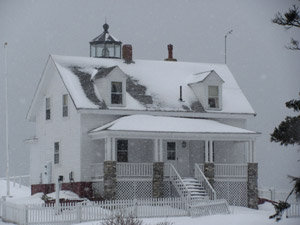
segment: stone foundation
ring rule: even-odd
[[[258,164],[256,163],[248,163],[248,179],[247,183],[248,201],[248,207],[254,209],[258,209],[258,191],[257,187],[258,171]]]
[[[116,173],[116,161],[105,161],[104,164],[104,198],[108,200],[114,200],[116,197],[116,186],[117,182]]]
[[[163,196],[163,187],[164,169],[164,162],[154,162],[153,165],[153,178],[152,182],[153,194],[153,198],[162,198]]]
[[[204,165],[204,175],[206,176],[212,187],[214,187],[214,182],[215,172],[215,168],[214,163],[208,162],[207,161]]]

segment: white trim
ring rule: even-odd
[[[158,156],[159,159],[159,162],[163,162],[164,161],[163,158],[163,140],[161,139],[159,139],[159,152],[158,150],[159,154],[159,158]]]
[[[154,139],[153,141],[154,149],[154,162],[158,162],[159,160],[159,152],[158,139]]]
[[[257,115],[256,114],[248,113],[228,113],[219,111],[211,112],[192,112],[170,111],[163,111],[137,110],[115,109],[84,109],[80,108],[82,109],[78,109],[78,112],[84,114],[116,115],[122,116],[123,115],[134,115],[138,114],[143,115],[150,115],[167,116],[180,117],[201,118],[223,118],[242,119],[247,119],[252,118]]]
[[[218,141],[244,141],[255,140],[255,138],[259,136],[259,133],[191,133],[173,132],[175,133],[169,132],[156,132],[134,131],[115,131],[105,130],[105,131],[90,133],[89,134],[93,140],[107,138],[105,137],[126,138],[147,139],[151,139],[160,138],[174,140],[206,140],[206,139]]]
[[[213,142],[211,139],[209,142],[209,157],[210,155],[209,162],[211,162],[212,164],[213,160]]]
[[[205,140],[205,162],[206,162],[210,161],[208,159],[208,140]]]

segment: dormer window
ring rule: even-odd
[[[219,87],[217,86],[208,86],[208,104],[209,108],[219,108]]]
[[[119,105],[123,104],[123,100],[122,96],[123,98],[122,87],[122,82],[111,82],[111,104],[114,104]]]

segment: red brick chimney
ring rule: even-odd
[[[122,50],[122,55],[125,62],[126,63],[133,63],[132,56],[132,46],[128,44],[124,44],[126,45],[123,45]]]
[[[170,44],[168,46],[168,58],[165,59],[165,61],[177,61],[177,59],[173,58],[173,46],[174,45]]]

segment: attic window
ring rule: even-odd
[[[122,94],[122,82],[112,82],[111,85],[111,104],[117,104],[119,105],[123,103]]]
[[[46,98],[45,100],[46,106],[46,114],[45,117],[46,115],[46,120],[50,120],[51,118],[51,111],[50,98]]]
[[[219,87],[217,86],[208,86],[208,104],[209,108],[219,108]]]
[[[64,94],[62,97],[62,116],[64,117],[68,117],[68,94]]]

